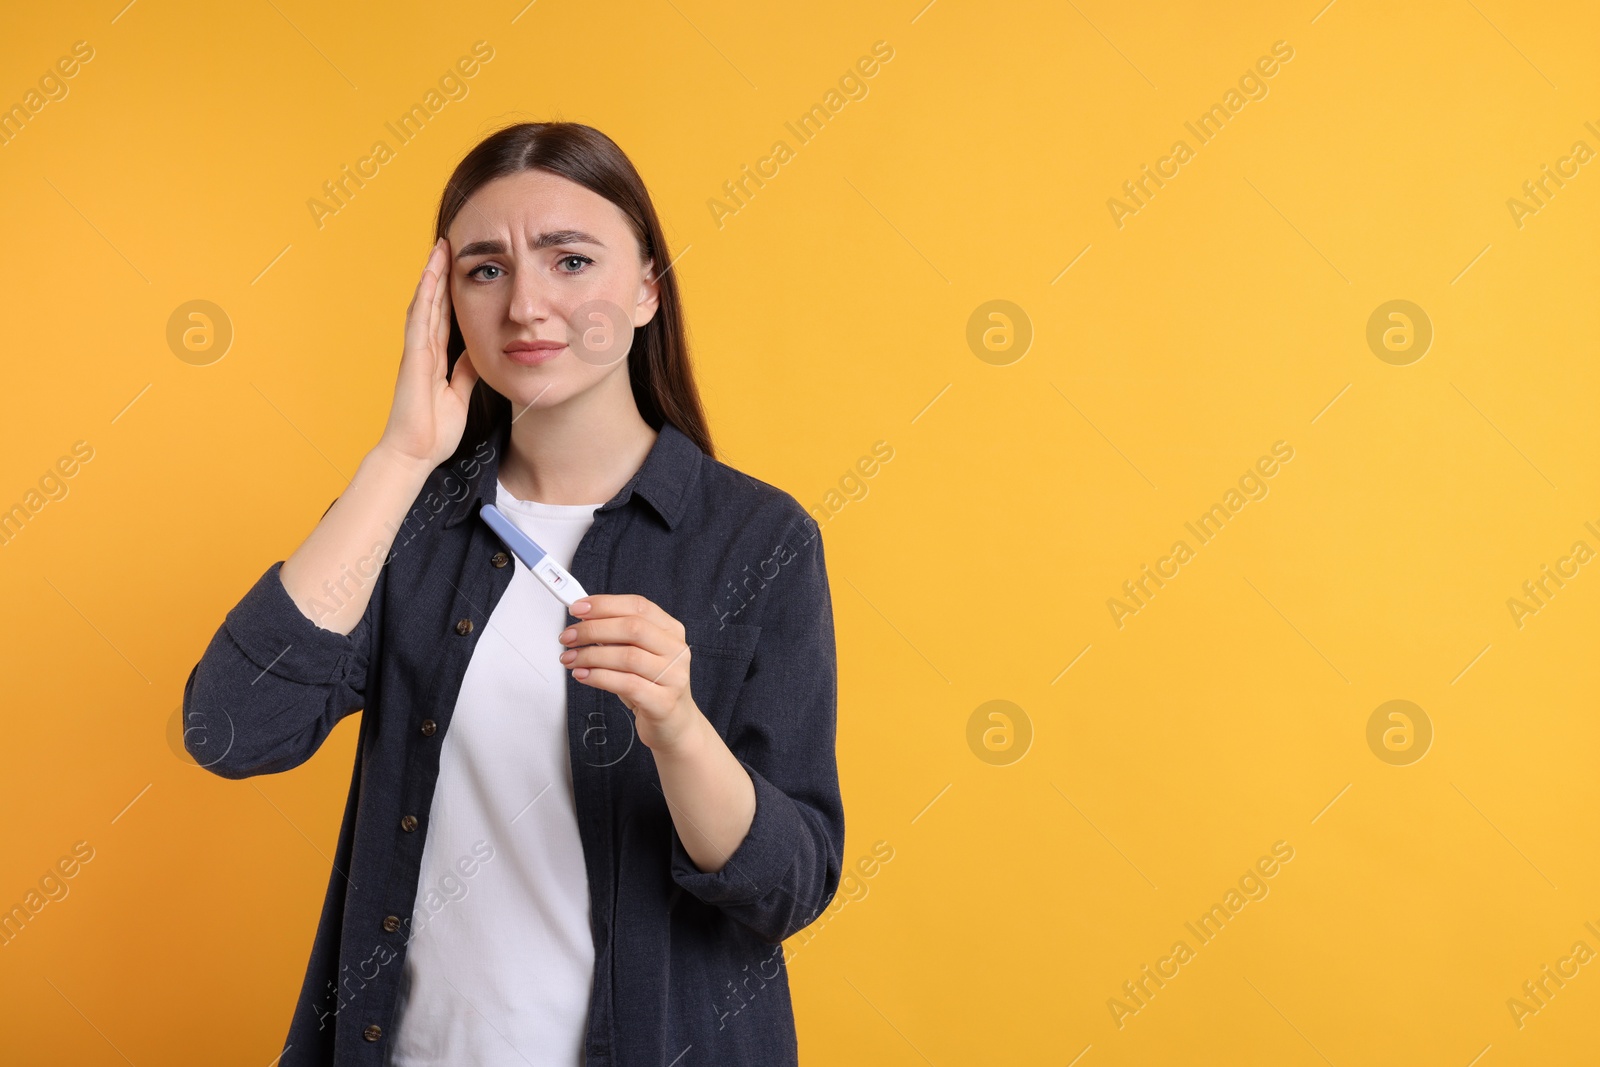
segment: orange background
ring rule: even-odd
[[[1469,2],[1198,5],[827,3],[798,10],[716,2],[350,6],[36,5],[9,14],[0,47],[0,105],[21,100],[81,40],[94,54],[0,151],[8,364],[0,508],[57,491],[0,550],[8,703],[0,907],[18,902],[81,840],[94,854],[0,954],[0,1061],[268,1065],[285,1037],[329,874],[358,724],[346,720],[311,762],[286,774],[226,783],[182,759],[174,724],[185,678],[231,605],[310,531],[384,427],[409,302],[443,181],[467,148],[505,122],[560,118],[595,124],[624,146],[653,190],[685,289],[700,381],[723,459],[823,511],[841,659],[839,755],[851,862],[893,850],[788,948],[803,1060],[815,1064],[1543,1064],[1581,1061],[1600,1038],[1600,968],[1570,963],[1566,984],[1520,1020],[1507,1003],[1582,943],[1600,951],[1596,693],[1600,565],[1559,564],[1579,541],[1600,550],[1595,293],[1600,176],[1587,161],[1531,215],[1507,204],[1600,127],[1593,7]],[[479,40],[494,56],[320,228],[307,204]],[[1282,440],[1294,451],[1206,544],[1186,530]],[[786,130],[881,41],[893,52],[806,144]],[[1206,144],[1187,129],[1281,41],[1293,52]],[[194,299],[214,303],[232,341],[186,360],[167,337],[173,313]],[[1187,930],[1280,843],[1291,852],[1212,940]],[[1433,330],[1426,351],[1368,346],[1374,312],[1409,300]],[[1119,626],[1109,602],[1182,539],[1193,554]],[[1193,154],[1119,226],[1109,204],[1182,138]],[[709,203],[784,138],[792,152],[732,214]],[[1123,990],[1182,940],[1193,955],[1142,1005]],[[1507,606],[1548,564],[1570,575],[1531,615]],[[93,454],[57,484],[45,476],[81,440]],[[1410,701],[1407,720],[1369,721],[1392,700]],[[893,459],[851,478],[880,441]]]

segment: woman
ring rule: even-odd
[[[227,779],[284,771],[307,761],[342,717],[362,708],[357,764],[311,960],[280,1063],[655,1065],[797,1063],[797,1047],[781,942],[817,918],[839,885],[844,827],[834,751],[836,671],[831,604],[818,525],[790,495],[715,460],[690,367],[676,282],[655,210],[635,169],[609,137],[578,123],[527,123],[497,131],[463,158],[440,201],[435,244],[409,309],[395,398],[383,435],[301,547],[268,569],[229,613],[185,685],[186,746],[199,763]],[[589,594],[568,609],[519,564],[479,515],[490,502],[560,561]]]

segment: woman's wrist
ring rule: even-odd
[[[407,477],[416,482],[418,489],[437,465],[427,460],[408,455],[381,440],[372,448],[363,461],[383,470],[387,474]]]
[[[322,628],[348,635],[363,615],[375,583],[368,580],[377,568],[367,569],[374,561],[382,565],[408,509],[421,491],[432,469],[398,455],[380,444],[363,457],[351,481],[318,522],[316,527],[282,565],[279,579],[302,613]],[[325,591],[333,587],[344,591],[344,595],[329,599]],[[349,586],[352,572],[363,579]]]
[[[747,835],[753,823],[756,804],[754,783],[745,767],[731,751],[708,718],[696,708],[696,720],[673,746],[653,750],[664,796],[680,840],[697,869],[705,874],[719,871]]]
[[[691,702],[687,710],[670,740],[650,746],[658,761],[665,759],[681,765],[701,765],[710,746],[710,738],[717,736],[714,726],[698,707]]]

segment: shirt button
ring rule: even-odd
[[[417,829],[418,821],[415,816],[407,814],[401,820],[401,828],[408,833]]]
[[[382,1034],[381,1027],[376,1024],[371,1024],[363,1029],[363,1037],[369,1042],[376,1042],[381,1038]]]
[[[497,551],[491,558],[492,565],[497,568],[502,568],[506,566],[509,560],[508,554],[503,551]]]
[[[391,915],[384,918],[382,923],[382,927],[385,932],[393,933],[398,931],[400,924],[400,920],[397,916]]]
[[[456,624],[456,632],[460,635],[464,636],[470,634],[473,630],[474,626],[471,618],[461,618]]]
[[[437,729],[437,725],[435,721],[430,719],[425,719],[420,726],[420,730],[423,736],[430,737],[434,735]]]

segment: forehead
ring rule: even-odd
[[[607,247],[621,247],[630,227],[620,209],[600,195],[564,177],[540,170],[528,170],[494,179],[473,192],[456,216],[446,233],[454,247],[472,241],[512,235],[529,240],[541,232],[581,231],[594,235]]]

